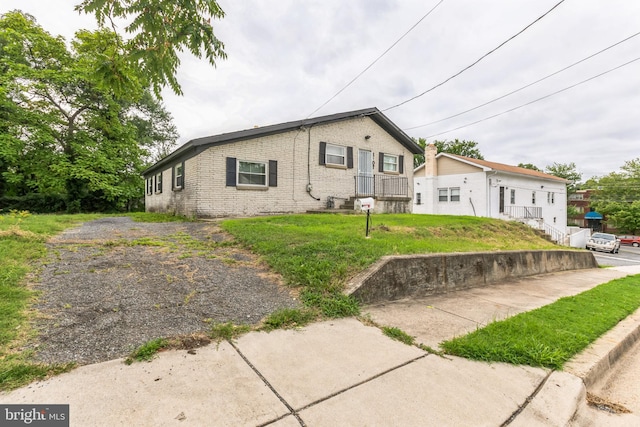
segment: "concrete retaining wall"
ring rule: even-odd
[[[515,251],[431,254],[384,257],[351,281],[347,287],[347,293],[355,297],[359,302],[367,304],[412,297],[420,297],[493,284],[526,276],[569,270],[599,267],[592,252],[564,250],[539,251]]]

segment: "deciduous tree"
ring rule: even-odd
[[[474,141],[470,141],[454,139],[453,141],[434,141],[433,143],[436,147],[438,153],[444,152],[482,160],[485,160],[478,147],[478,143]],[[414,168],[419,166],[424,163],[424,155],[420,154],[414,156]],[[426,139],[420,138],[415,142],[424,149],[427,144]]]
[[[62,38],[52,36],[39,26],[31,16],[11,11],[0,18],[0,66],[4,72],[0,76],[0,126],[3,130],[0,154],[0,171],[3,181],[2,190],[8,195],[23,196],[27,194],[60,194],[65,196],[68,210],[100,210],[121,209],[133,200],[141,197],[144,187],[139,173],[159,143],[172,143],[177,136],[169,115],[151,93],[151,83],[139,68],[124,64],[119,68],[120,78],[129,88],[125,93],[113,88],[97,72],[105,58],[117,56],[122,49],[119,36],[107,29],[91,32],[85,30],[78,32],[69,49]]]
[[[211,23],[211,19],[222,19],[225,13],[215,0],[84,0],[76,6],[76,10],[94,15],[99,25],[110,28],[121,36],[119,44],[120,49],[105,56],[102,64],[98,70],[103,79],[118,93],[123,93],[131,88],[131,82],[121,78],[129,67],[138,67],[149,80],[158,97],[162,87],[169,86],[177,94],[182,95],[182,90],[175,75],[180,64],[179,52],[186,50],[198,58],[206,58],[212,66],[216,66],[216,60],[226,58],[223,42],[216,37]],[[124,31],[119,31],[122,24]]]

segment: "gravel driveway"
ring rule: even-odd
[[[279,278],[260,265],[255,256],[241,249],[213,223],[138,223],[125,216],[92,221],[58,235],[48,243],[48,257],[42,268],[40,279],[33,287],[42,292],[36,306],[41,315],[36,323],[40,333],[36,355],[37,360],[50,363],[76,362],[80,364],[94,363],[124,356],[143,343],[155,338],[194,334],[207,331],[213,322],[233,322],[237,324],[255,324],[266,315],[280,308],[299,306],[294,294],[279,283]]]

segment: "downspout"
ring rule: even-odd
[[[475,208],[473,204],[472,199],[473,198],[469,197],[469,200],[473,210],[474,216],[477,216]]]
[[[311,142],[311,128],[312,128],[314,124],[313,124],[309,126],[308,131],[308,184],[307,182],[306,190],[310,197],[317,201],[319,201],[322,199],[316,197],[312,195],[312,186],[311,179],[310,164]]]
[[[491,178],[487,178],[487,217],[491,218],[492,217],[491,212]],[[494,177],[498,174],[498,171],[493,171],[493,175],[490,175]]]

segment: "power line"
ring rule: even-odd
[[[545,80],[571,68],[606,51],[635,37],[640,35],[640,31],[612,45],[582,59],[572,64],[533,82],[517,89],[506,94],[474,107],[453,115],[434,121],[424,124],[403,129],[405,131],[419,128],[442,122],[462,115],[480,108],[507,97]]]
[[[399,38],[370,64],[349,82],[341,89],[307,116],[308,119],[310,117],[325,106],[339,95],[345,90],[367,71],[402,40],[406,36],[426,18],[441,4],[446,0],[441,0],[423,16]]]
[[[595,79],[616,70],[634,62],[640,60],[640,56],[632,60],[594,76],[585,80],[549,94],[513,108],[473,122],[445,131],[427,136],[426,139],[444,134],[470,126],[508,113],[532,104],[558,94]]]
[[[498,46],[482,56],[474,62],[443,81],[427,90],[404,101],[384,109],[381,111],[385,112],[403,105],[416,99],[430,92],[446,83],[474,66],[484,59],[521,34],[529,28],[538,22],[565,1],[561,0],[550,9],[531,23],[499,45]]]

